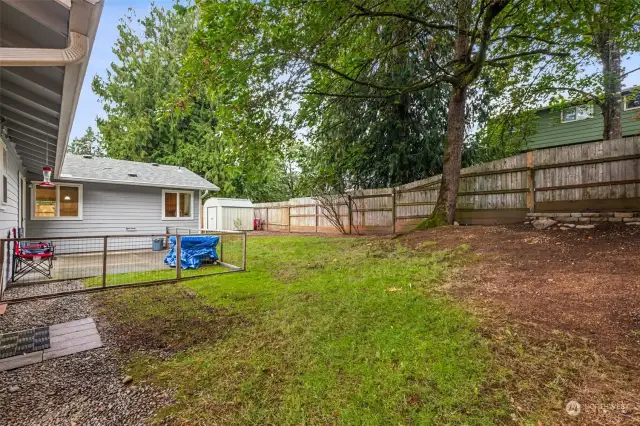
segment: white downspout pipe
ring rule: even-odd
[[[89,41],[88,37],[76,32],[69,32],[69,44],[66,48],[62,49],[24,48],[4,47],[0,47],[0,66],[63,66],[80,63],[86,58],[89,48]]]

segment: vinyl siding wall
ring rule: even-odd
[[[224,206],[218,208],[221,214],[221,219],[219,223],[218,229],[225,230],[253,230],[253,207],[228,207]],[[236,223],[240,224],[240,228],[236,227]]]
[[[199,230],[200,199],[198,191],[192,191],[192,206],[193,218],[186,220],[162,220],[162,188],[98,183],[83,183],[83,193],[82,220],[31,220],[29,215],[27,221],[27,236],[37,238],[51,238],[69,236],[139,235],[164,234],[167,227],[178,227]],[[68,241],[62,245],[61,241],[56,242],[56,251],[59,253],[103,250],[103,239],[76,240],[73,245]],[[120,250],[138,248],[150,248],[152,238],[142,237],[141,238],[111,239],[110,250]],[[29,191],[29,206],[31,206],[31,191]]]
[[[27,175],[17,154],[10,144],[7,144],[8,162],[8,169],[6,172],[7,179],[8,199],[7,204],[0,207],[0,238],[6,238],[11,229],[19,227],[18,211],[19,173]],[[4,262],[2,274],[3,272],[2,287],[6,287],[8,267],[9,262]],[[7,258],[7,247],[5,247],[5,258]]]
[[[561,114],[560,111],[545,110],[537,112],[539,117],[537,123],[536,135],[532,136],[526,147],[525,151],[579,143],[590,142],[602,140],[603,124],[603,118],[600,110],[596,105],[594,109],[593,117],[588,119],[571,122],[562,123],[560,119]],[[640,120],[632,119],[640,113],[640,109],[635,109],[622,112],[622,128],[624,137],[638,135],[640,134]]]

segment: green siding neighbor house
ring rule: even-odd
[[[526,151],[565,145],[597,141],[602,140],[603,126],[603,119],[599,106],[587,105],[566,108],[562,111],[549,109],[542,109],[537,112],[538,117],[535,134],[530,137],[524,149]],[[625,91],[624,106],[622,116],[622,125],[623,137],[640,135],[640,95],[636,92],[632,95]]]

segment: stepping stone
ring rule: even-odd
[[[76,353],[98,348],[103,346],[99,333],[92,318],[87,318],[79,320],[34,329],[0,335],[0,372]]]

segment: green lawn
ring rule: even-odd
[[[140,283],[155,281],[176,279],[176,272],[175,268],[164,267],[166,268],[151,271],[131,272],[116,274],[107,274],[107,286],[116,285]],[[222,265],[204,265],[196,269],[184,269],[182,272],[182,277],[190,277],[218,273],[230,270]],[[102,276],[88,278],[83,280],[85,287],[95,287],[102,286]]]
[[[132,332],[147,333],[154,349],[170,349],[171,357],[143,355],[135,340],[121,346],[131,351],[130,370],[136,381],[146,380],[175,391],[176,403],[161,410],[161,416],[168,416],[174,424],[274,425],[327,424],[371,425],[490,424],[505,419],[508,404],[504,396],[490,389],[496,378],[488,345],[474,330],[474,319],[437,290],[444,273],[466,256],[466,248],[430,253],[411,250],[394,241],[357,238],[251,237],[248,241],[248,272],[198,279],[178,285],[113,292],[97,296],[104,306],[103,314],[127,336]]]

